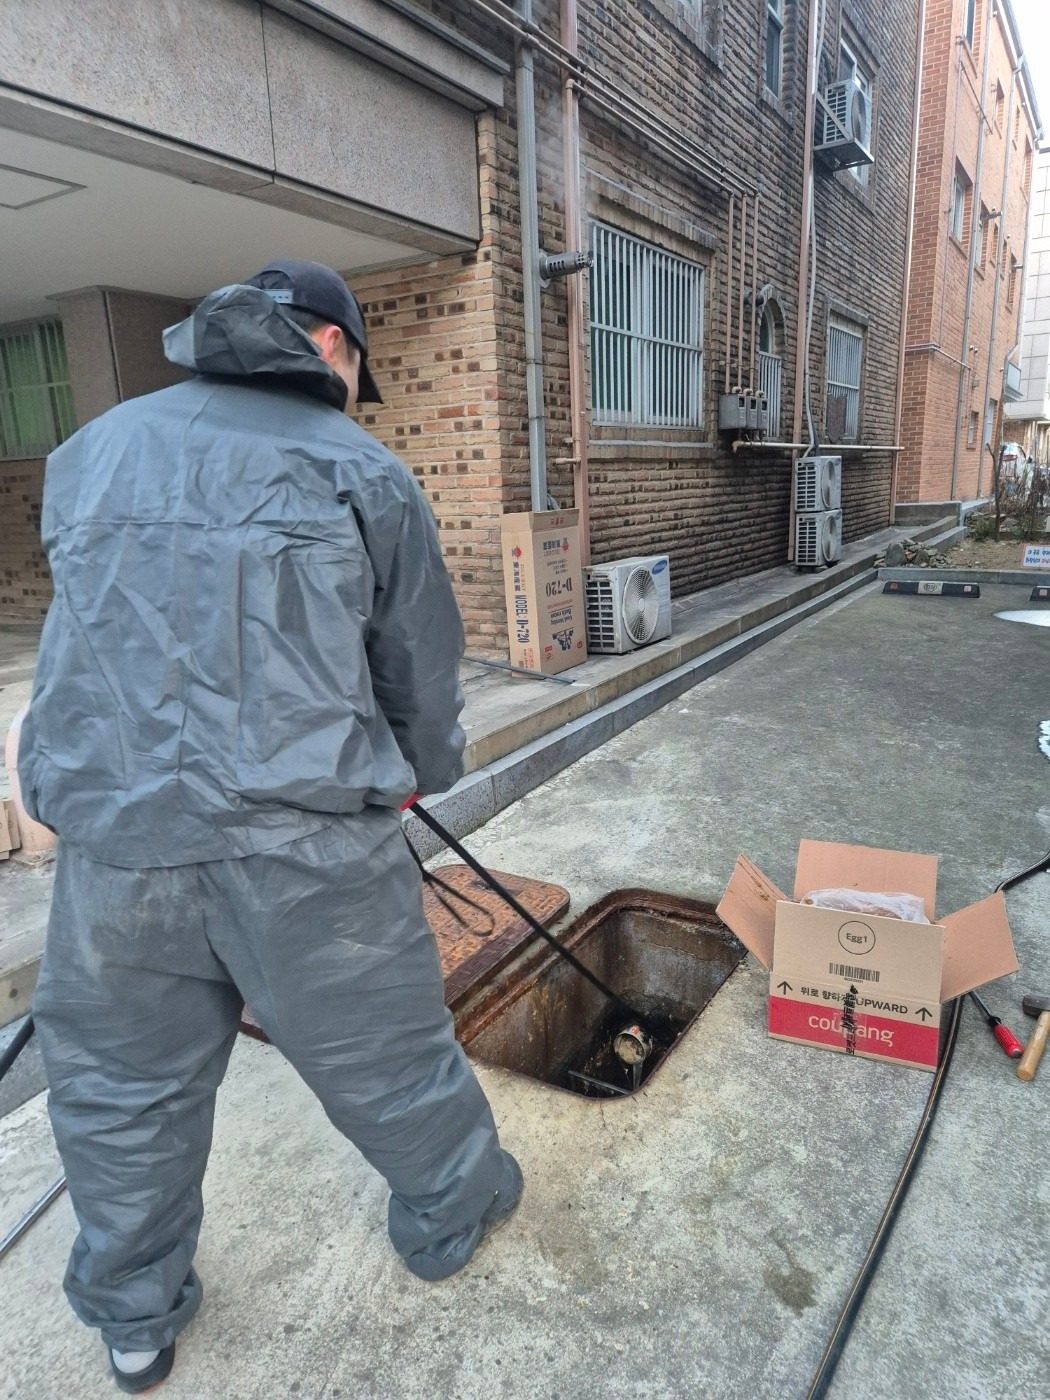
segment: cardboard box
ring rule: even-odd
[[[743,855],[739,858],[717,913],[770,973],[769,1034],[776,1038],[927,1070],[936,1069],[940,1047],[942,1003],[1018,969],[1003,894],[997,893],[935,922],[937,856],[805,840],[800,843],[793,898],[789,899]],[[832,910],[799,903],[811,891],[839,888],[882,893],[905,892],[921,896],[929,924]]]
[[[554,675],[587,659],[579,537],[578,510],[551,512],[516,512],[502,516],[502,551],[508,616],[511,664]]]

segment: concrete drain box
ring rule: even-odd
[[[642,890],[614,892],[578,918],[561,940],[587,968],[645,1017],[657,1041],[636,1086],[630,1069],[612,1053],[612,1039],[623,1027],[624,1015],[610,1007],[606,998],[553,950],[546,949],[509,976],[466,1013],[458,1029],[462,1044],[472,1057],[587,1097],[604,1099],[628,1096],[649,1079],[746,953],[710,905]]]

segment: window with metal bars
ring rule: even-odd
[[[62,326],[56,319],[0,328],[0,459],[44,456],[73,432],[76,428]]]
[[[663,427],[701,426],[703,419],[704,270],[701,266],[597,222],[592,227],[593,266],[591,272],[591,392],[595,423]]]
[[[768,432],[771,439],[777,439],[780,431],[782,367],[782,359],[776,322],[772,306],[766,305],[759,322],[758,386],[760,392],[766,397],[768,409]]]
[[[968,235],[968,220],[969,208],[972,197],[972,186],[961,167],[957,165],[953,183],[952,200],[949,218],[949,231],[959,244],[964,244]]]
[[[861,384],[864,336],[861,326],[833,314],[828,323],[826,429],[829,442],[856,442],[859,433]]]

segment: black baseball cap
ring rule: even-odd
[[[382,399],[367,364],[367,334],[360,304],[338,273],[325,265],[307,260],[281,259],[270,263],[246,281],[246,285],[258,287],[280,304],[286,304],[319,317],[339,327],[360,352],[361,357],[358,398],[360,402],[382,403]]]

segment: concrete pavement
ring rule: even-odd
[[[199,1261],[209,1300],[184,1339],[166,1396],[213,1400],[254,1397],[622,1396],[801,1397],[907,1148],[930,1083],[928,1075],[769,1041],[764,1032],[765,974],[748,959],[638,1098],[622,1103],[587,1102],[498,1070],[480,1070],[508,1146],[520,1156],[530,1184],[521,1211],[459,1278],[433,1288],[410,1279],[385,1244],[383,1187],[333,1130],[276,1051],[249,1041],[240,1044],[220,1104]],[[489,864],[567,885],[577,913],[614,887],[638,885],[716,900],[740,850],[786,885],[801,835],[941,852],[940,907],[965,904],[1050,847],[1049,771],[1034,738],[1047,709],[1050,636],[993,617],[1018,601],[1016,589],[988,587],[980,601],[889,597],[870,589],[784,635],[584,758],[488,823],[469,843]],[[832,1395],[992,1397],[1045,1394],[1047,1278],[1036,1247],[1050,1227],[1041,1145],[1050,1074],[1023,1086],[970,1008],[931,1146]],[[4,1263],[0,1332],[7,1398],[110,1395],[101,1348],[66,1312],[58,1288],[73,1217],[62,1201]],[[58,1170],[40,1098],[0,1122],[0,1220],[12,1219]],[[989,989],[988,998],[1021,1033],[1020,992],[1050,986],[1044,916],[1050,879],[1039,877],[1008,898],[1023,972]]]

